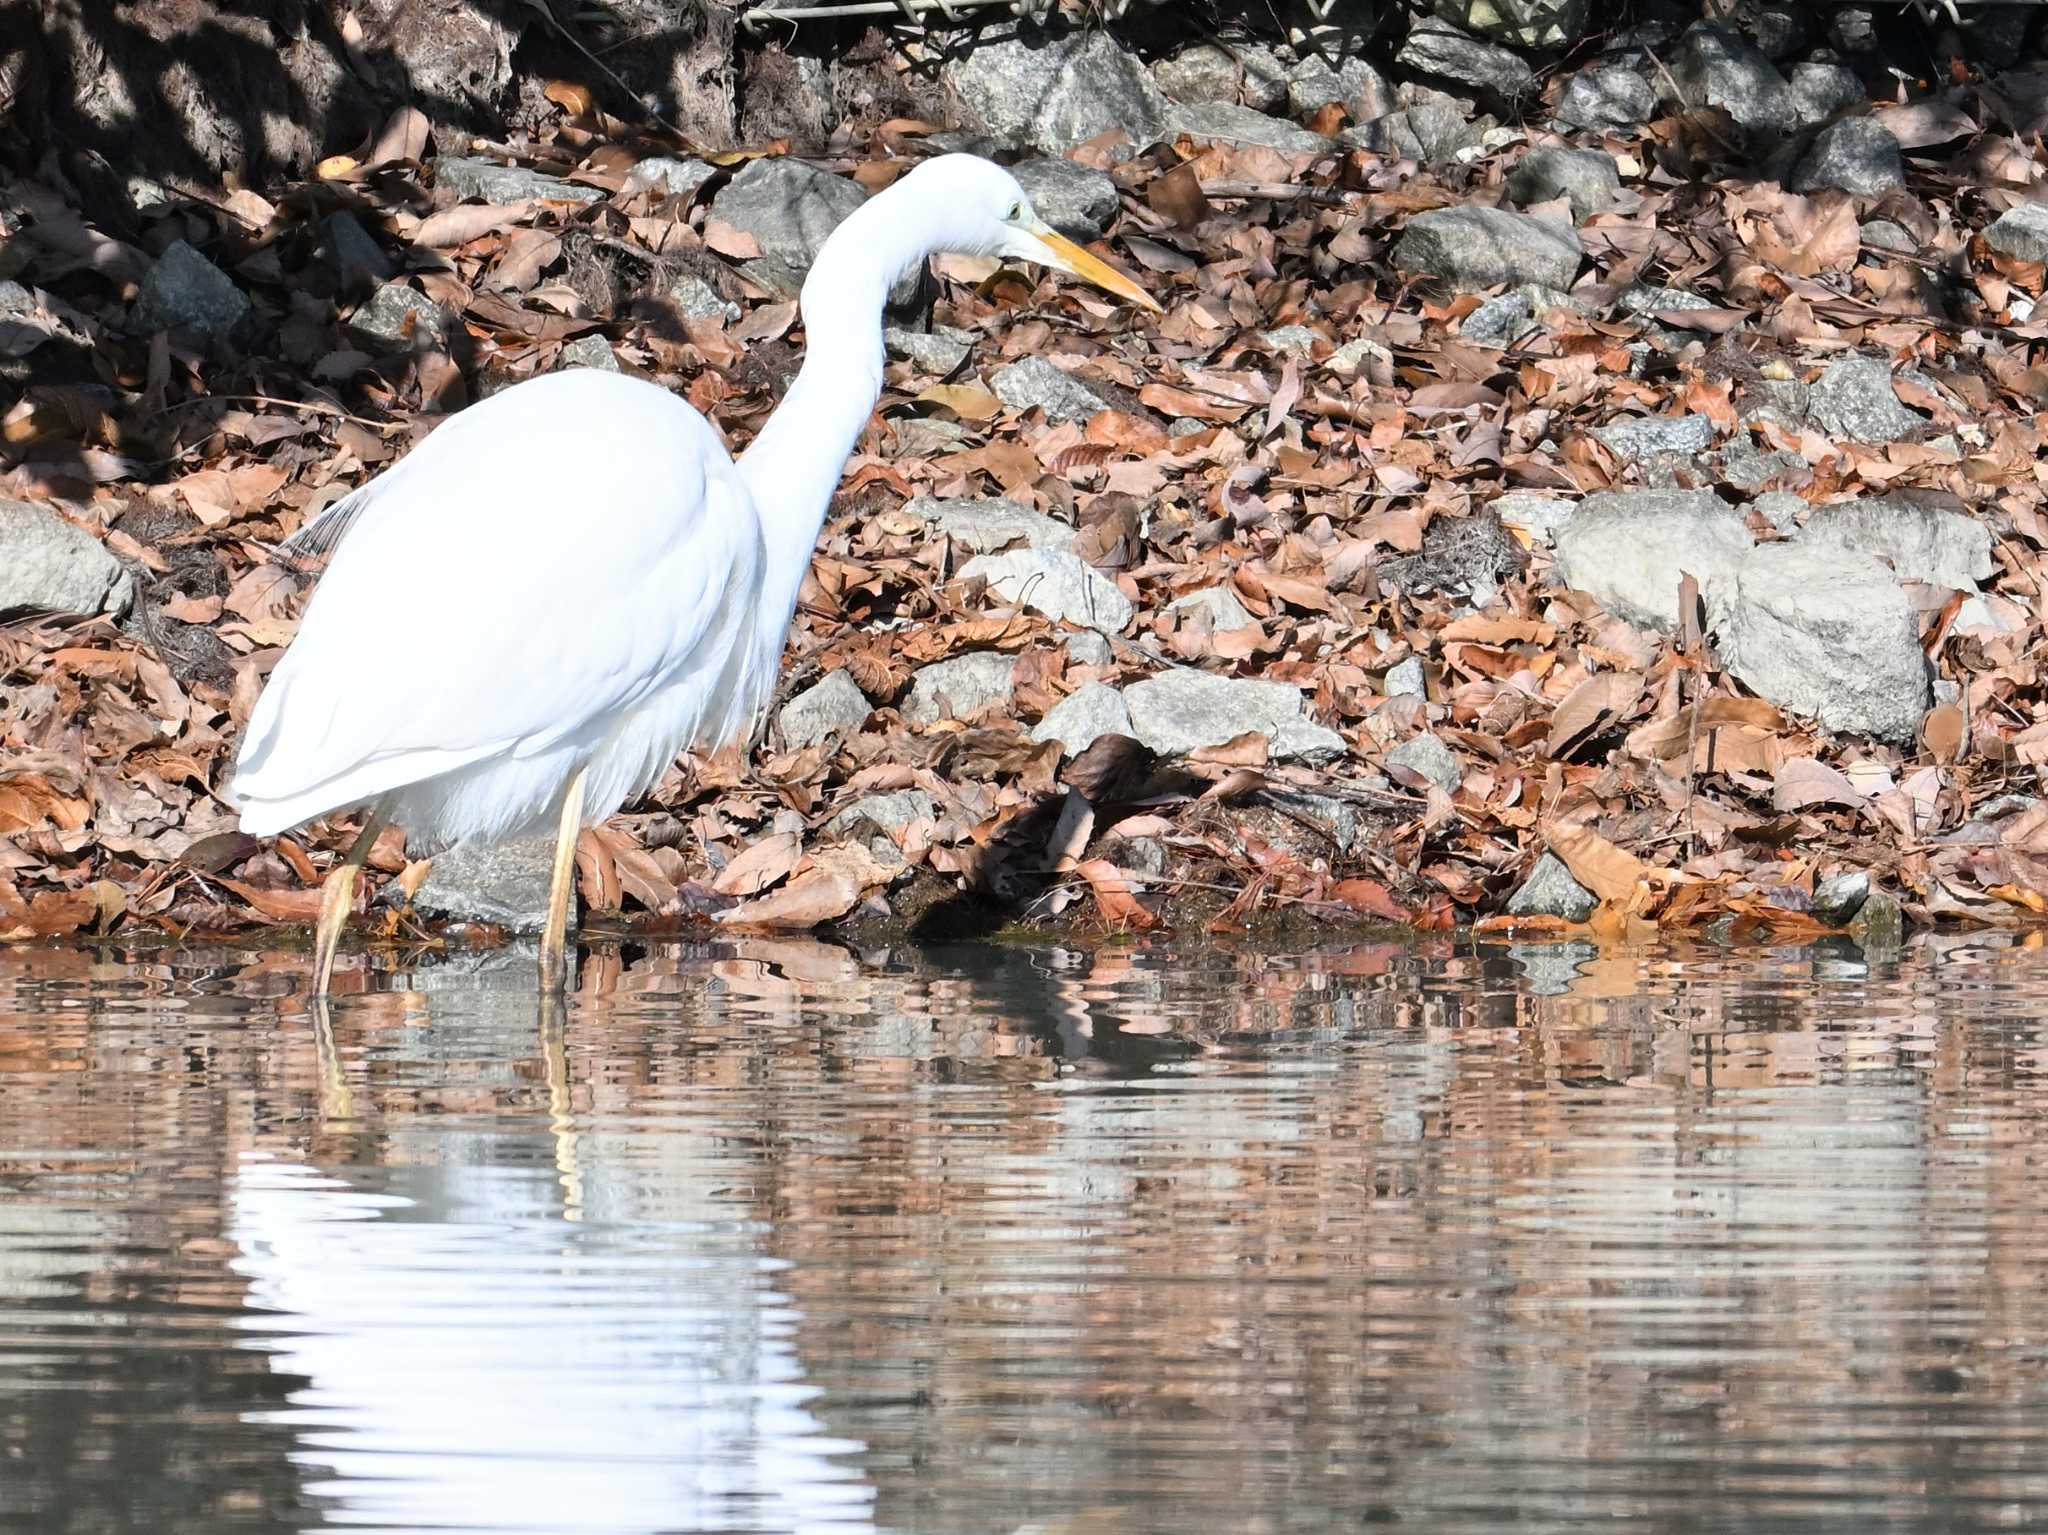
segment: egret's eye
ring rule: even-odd
[[[1023,215],[1024,209],[1024,204],[1020,201],[1012,204],[1004,216],[1005,222],[1015,223],[1020,221]]]

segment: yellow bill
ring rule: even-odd
[[[1128,275],[1047,226],[1030,231],[1047,249],[1047,264],[1086,281],[1112,294],[1130,301],[1151,312],[1162,313],[1161,306]]]

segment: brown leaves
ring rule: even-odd
[[[847,844],[819,850],[802,860],[784,886],[720,913],[717,920],[728,925],[777,928],[810,927],[847,915],[871,891],[886,885],[896,872],[859,844]]]

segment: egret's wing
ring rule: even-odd
[[[759,582],[759,528],[744,489],[710,425],[675,397],[637,380],[580,369],[508,391],[456,417],[370,488],[250,722],[234,788],[244,802],[297,800],[327,785],[350,789],[335,805],[499,754],[528,754],[608,723],[676,675],[709,636],[731,628],[735,604],[749,611]]]

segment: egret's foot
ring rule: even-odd
[[[544,991],[554,991],[565,983],[567,972],[566,930],[574,893],[576,847],[582,824],[584,776],[580,769],[569,783],[560,812],[550,891],[549,910],[540,941],[540,984]]]
[[[358,864],[345,861],[330,872],[322,886],[320,906],[316,922],[313,991],[317,997],[327,994],[339,939],[352,907]]]

